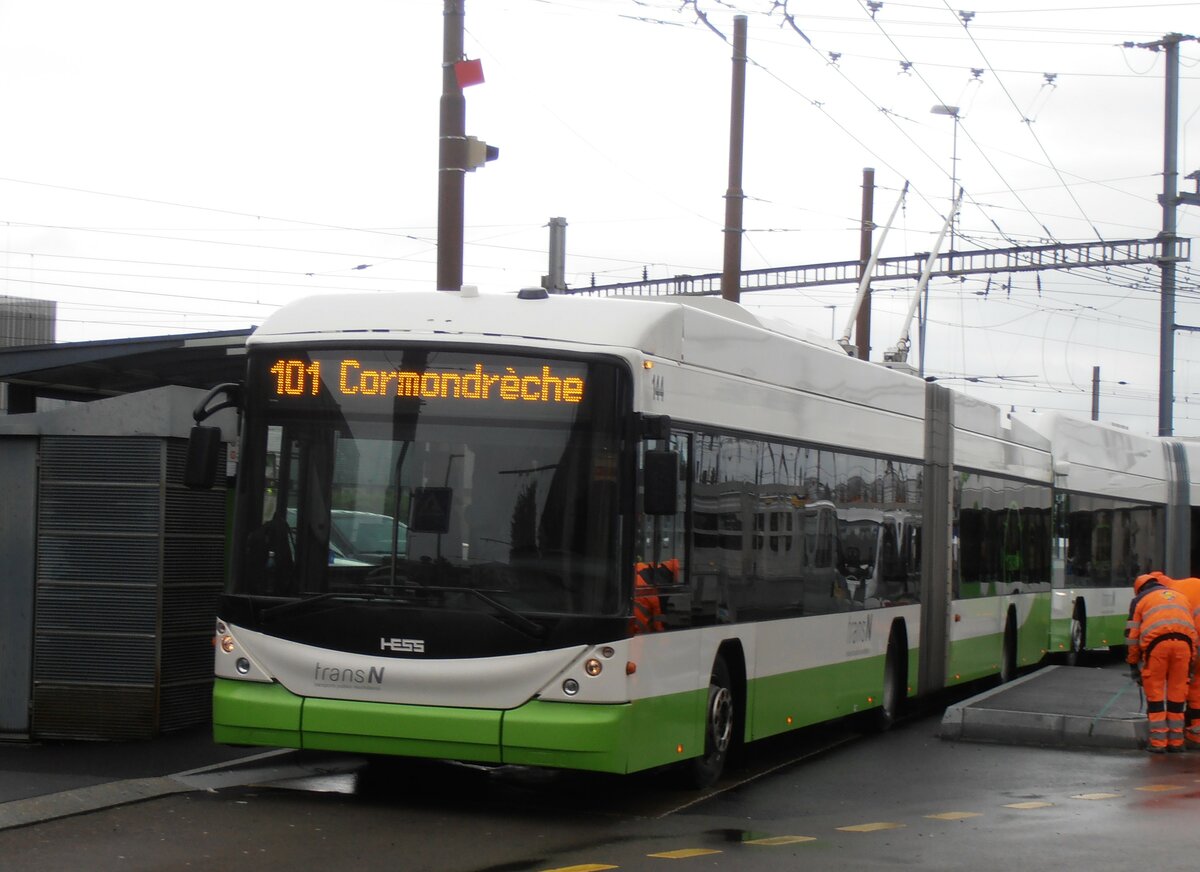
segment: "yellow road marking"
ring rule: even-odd
[[[1044,808],[1053,806],[1053,803],[1044,801],[1026,801],[1007,804],[1003,807],[1023,810]]]
[[[1150,792],[1176,791],[1184,789],[1182,786],[1166,784],[1154,784],[1135,788],[1136,790]]]
[[[835,828],[840,831],[853,832],[870,832],[884,830],[896,829],[905,827],[903,823],[881,822],[875,822]]]
[[[713,854],[720,854],[721,850],[695,848],[697,849],[684,849],[648,854],[648,857],[668,859],[683,859]]]
[[[947,812],[943,813],[926,815],[925,817],[931,819],[945,820],[949,821],[960,820],[981,816],[981,813],[971,812],[955,812]]]
[[[807,836],[796,836],[781,836],[756,839],[743,842],[745,844],[768,846],[775,846],[801,843],[815,841],[817,837]]]
[[[1071,798],[1083,800],[1101,800],[1114,798],[1118,798],[1121,794],[1111,793],[1102,793],[1088,793],[1075,795]]]

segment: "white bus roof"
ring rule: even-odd
[[[1142,499],[1157,502],[1165,501],[1168,475],[1168,442],[1157,437],[1132,432],[1106,423],[1075,418],[1056,412],[1021,413],[1020,420],[1048,437],[1053,445],[1055,469],[1060,484],[1067,489],[1127,499]]]
[[[844,355],[836,344],[778,319],[758,316],[738,304],[713,297],[604,298],[552,295],[539,299],[519,299],[516,294],[468,296],[455,291],[378,294],[323,295],[302,299],[286,305],[269,317],[252,335],[249,345],[271,342],[361,340],[368,333],[376,339],[477,335],[488,340],[515,340],[631,348],[672,359],[679,359],[684,308],[706,313],[713,320],[724,319]]]

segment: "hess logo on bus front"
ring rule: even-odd
[[[421,639],[401,638],[393,638],[380,638],[380,648],[395,653],[425,653],[425,641]]]

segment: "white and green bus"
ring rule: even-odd
[[[1050,652],[1066,654],[1067,663],[1076,663],[1084,650],[1122,647],[1134,577],[1154,569],[1177,577],[1196,574],[1187,543],[1192,537],[1187,483],[1189,471],[1181,442],[1135,434],[1120,428],[1051,414],[1026,419],[1050,439],[1054,454],[1056,530],[1055,534]]]
[[[242,410],[229,585],[219,606],[213,720],[217,742],[629,773],[673,763],[697,785],[718,778],[731,746],[863,711],[888,725],[912,696],[1038,663],[1051,647],[1056,557],[1068,534],[1084,535],[1087,487],[1070,497],[1075,527],[1055,517],[1054,434],[920,378],[848,357],[834,344],[714,298],[596,299],[528,291],[501,297],[467,291],[318,297],[283,307],[250,336],[245,384],[214,389],[196,415],[234,403]],[[191,452],[198,461],[214,456],[220,431],[198,426]],[[1141,537],[1129,558],[1162,565],[1164,540]],[[189,474],[195,485],[210,475],[199,462]]]

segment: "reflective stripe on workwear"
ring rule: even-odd
[[[1131,663],[1145,662],[1156,637],[1176,636],[1186,642],[1194,652],[1197,640],[1197,632],[1190,605],[1182,594],[1164,587],[1153,587],[1139,594],[1132,603],[1127,643],[1129,649],[1127,659]]]

